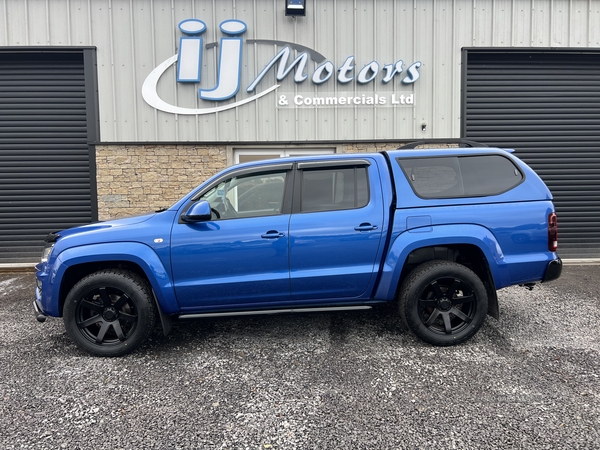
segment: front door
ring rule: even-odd
[[[210,221],[191,223],[180,222],[175,224],[172,233],[172,266],[177,298],[184,311],[199,311],[262,307],[277,307],[278,303],[290,301],[288,246],[289,241],[288,230],[290,214],[284,210],[284,194],[289,176],[286,170],[275,171],[227,177],[196,200],[207,200],[210,204],[214,215]]]

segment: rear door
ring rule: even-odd
[[[378,265],[378,252],[382,243],[385,215],[378,167],[373,161],[367,158],[355,160],[306,162],[298,163],[294,189],[294,203],[289,232],[290,242],[290,275],[293,301],[298,301],[330,299],[335,300],[362,299],[370,296]]]

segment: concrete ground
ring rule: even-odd
[[[79,351],[66,335],[61,319],[50,319],[43,325],[35,321],[30,303],[34,295],[33,273],[0,273],[0,448],[185,449],[189,448],[224,449],[495,449],[499,448],[572,449],[600,448],[600,266],[566,266],[560,280],[528,290],[516,287],[500,291],[501,320],[489,318],[474,339],[457,347],[437,348],[418,341],[401,325],[392,308],[381,308],[370,312],[225,319],[177,323],[168,338],[156,333],[151,342],[130,356],[112,359],[94,358]]]

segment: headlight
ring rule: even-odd
[[[60,235],[56,232],[51,232],[53,233],[49,233],[45,240],[46,243],[42,253],[41,260],[42,264],[48,261],[49,256],[56,241],[59,239]]]
[[[43,250],[41,258],[41,262],[44,263],[48,261],[48,259],[53,247],[54,247],[54,243],[50,243],[52,244],[47,244]]]

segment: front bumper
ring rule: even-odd
[[[48,316],[45,314],[43,312],[40,308],[38,304],[38,300],[34,298],[33,302],[34,314],[36,318],[37,321],[41,323],[45,322],[45,321]],[[39,288],[36,288],[36,297],[38,297],[39,299],[40,292]]]
[[[558,258],[549,262],[542,282],[547,282],[555,280],[559,278],[562,272],[562,259]]]

